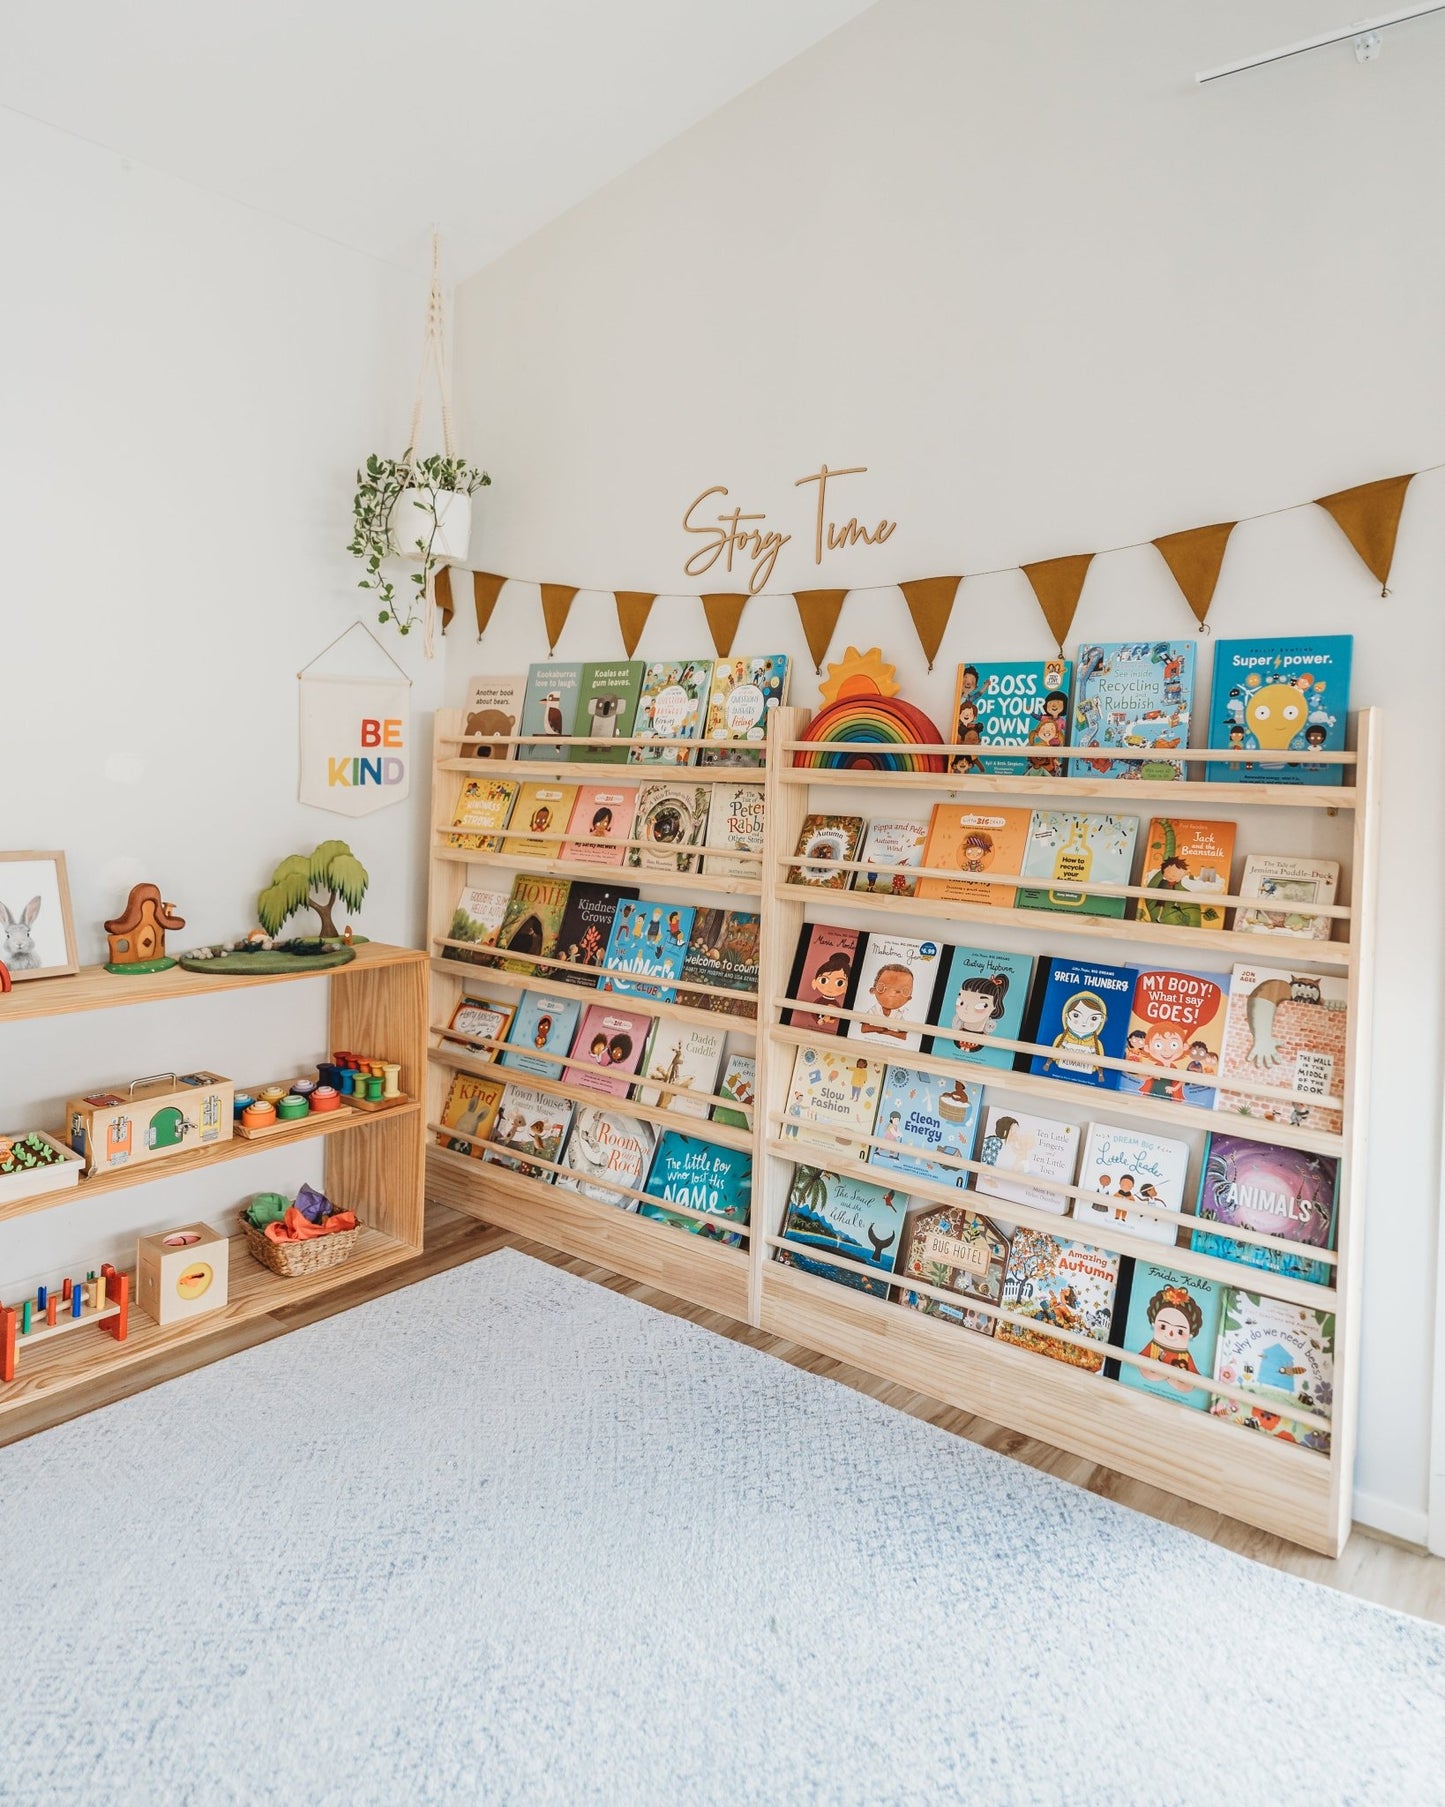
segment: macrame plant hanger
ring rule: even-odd
[[[440,274],[440,242],[438,229],[433,227],[431,239],[431,272],[423,347],[406,455],[409,467],[413,467],[418,454],[428,372],[434,370],[439,397],[444,455],[449,459],[455,456],[452,422],[451,382],[447,356],[445,303]],[[434,565],[422,595],[424,655],[429,661],[435,657],[435,627],[436,601],[434,591],[436,569]]]

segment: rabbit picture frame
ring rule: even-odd
[[[12,983],[75,974],[78,964],[64,852],[54,851],[0,851],[0,961],[7,969]]]

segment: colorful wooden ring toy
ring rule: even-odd
[[[248,1128],[257,1128],[273,1124],[276,1120],[276,1105],[263,1097],[255,1100],[244,1110],[242,1117],[242,1124]]]
[[[310,1109],[308,1101],[305,1097],[288,1094],[276,1103],[275,1109],[277,1117],[284,1121],[294,1121],[307,1117]]]
[[[328,1085],[318,1085],[312,1094],[310,1100],[310,1111],[315,1112],[335,1111],[340,1105],[340,1096],[336,1088]]]

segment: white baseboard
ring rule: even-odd
[[[1353,1516],[1356,1523],[1381,1532],[1410,1544],[1425,1547],[1429,1536],[1429,1520],[1426,1511],[1403,1507],[1392,1501],[1356,1490],[1353,1497]]]

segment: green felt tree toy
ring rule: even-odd
[[[274,871],[270,884],[259,894],[257,917],[267,934],[276,937],[287,920],[298,911],[309,907],[318,914],[321,937],[334,940],[340,936],[332,913],[337,902],[342,900],[353,914],[359,911],[369,885],[368,873],[346,843],[334,839],[318,845],[309,856],[297,854],[285,858]]]

